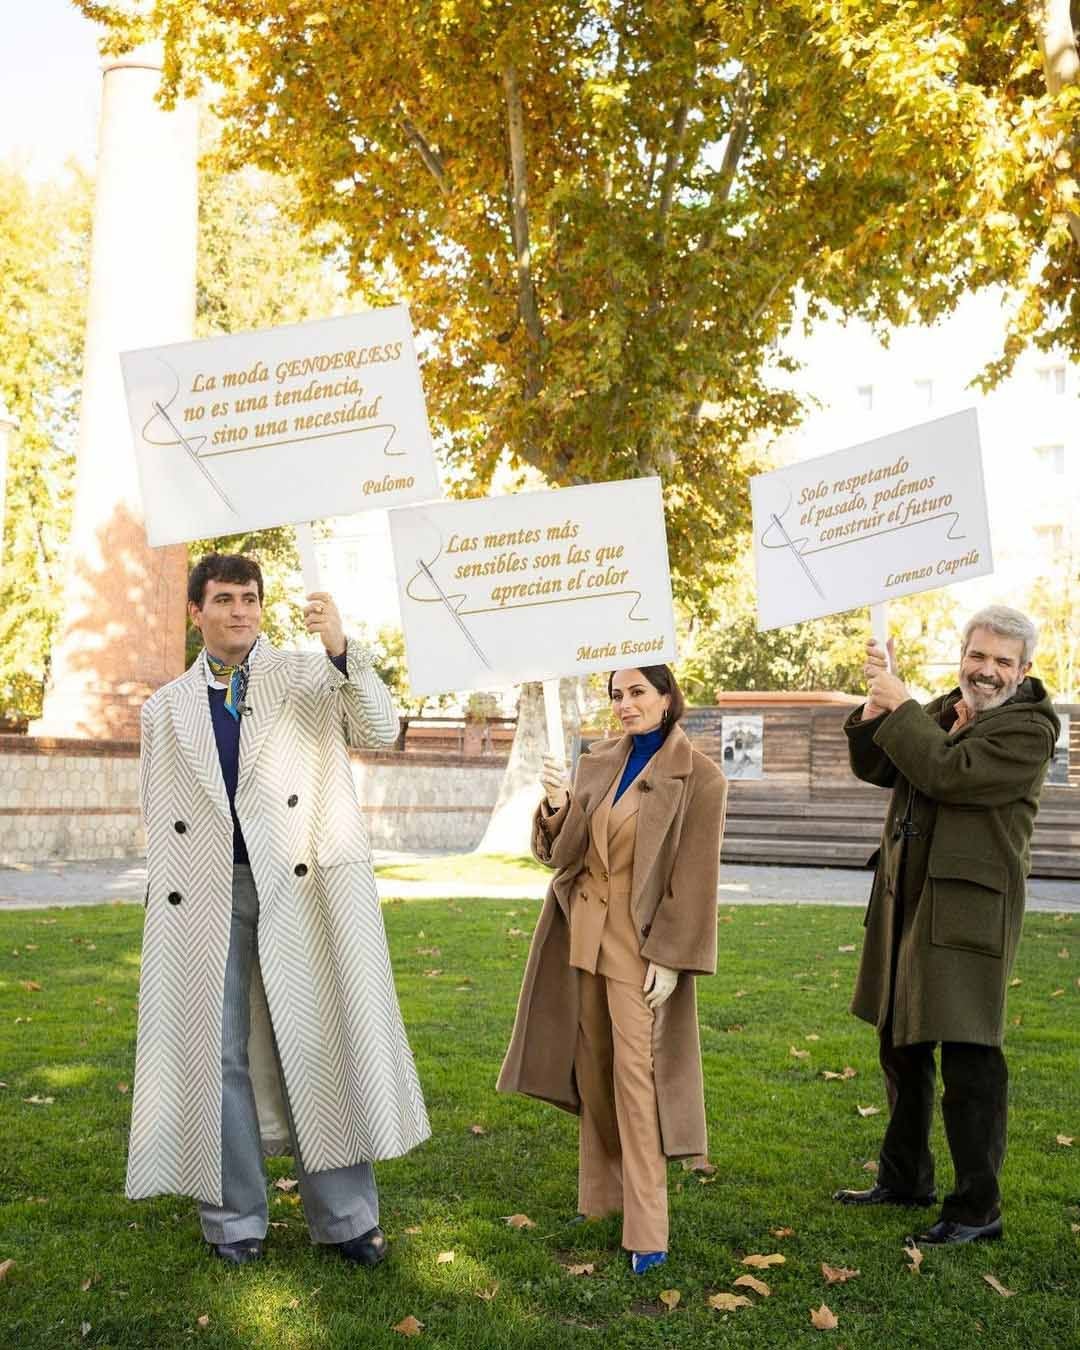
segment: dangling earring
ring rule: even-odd
[[[662,729],[667,730],[670,723],[670,709],[665,709],[662,715],[661,724]]]

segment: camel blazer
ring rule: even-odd
[[[589,841],[582,869],[570,893],[570,964],[576,968],[626,982],[642,984],[647,965],[640,953],[640,942],[630,909],[638,809],[644,792],[650,789],[642,785],[651,767],[651,761],[616,803],[613,799],[625,770],[625,758],[604,798],[588,822]]]
[[[676,989],[655,1016],[653,1034],[654,1069],[663,1148],[667,1157],[697,1156],[708,1152],[694,976],[715,973],[717,884],[727,785],[719,766],[695,749],[677,725],[629,792],[639,795],[628,907],[639,939],[639,957],[681,972]],[[524,1093],[576,1114],[581,1104],[573,1066],[579,1016],[578,970],[570,964],[570,912],[572,895],[589,848],[589,824],[625,765],[632,738],[594,745],[579,763],[569,802],[550,818],[538,811],[534,821],[533,850],[538,860],[555,870],[532,940],[513,1031],[497,1085],[499,1091]],[[599,1125],[612,1147],[617,1137],[613,1102]]]

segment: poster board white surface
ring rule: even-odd
[[[480,688],[666,662],[675,659],[674,618],[660,479],[648,478],[491,498],[429,504],[392,511],[389,515],[411,688],[414,695]]]
[[[989,574],[993,564],[976,410],[968,409],[842,450],[751,478],[759,630],[776,628]]]
[[[426,500],[439,495],[440,490],[407,306],[395,305],[348,316],[120,354],[150,545],[156,546]]]

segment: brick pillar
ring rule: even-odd
[[[161,49],[145,47],[104,64],[77,474],[64,612],[41,719],[30,728],[35,735],[137,739],[139,708],[150,692],[183,670],[186,554],[185,546],[150,550],[145,539],[131,433],[125,409],[119,352],[193,337],[197,224],[197,108],[188,103],[166,113],[153,101],[161,76]]]

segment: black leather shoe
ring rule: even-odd
[[[834,1193],[833,1199],[841,1204],[866,1206],[873,1205],[891,1205],[909,1207],[928,1207],[936,1204],[936,1194],[932,1192],[926,1197],[913,1197],[895,1191],[884,1185],[876,1184],[867,1190],[841,1189]]]
[[[912,1239],[918,1246],[960,1244],[983,1240],[998,1240],[1004,1235],[1002,1221],[1000,1217],[985,1225],[966,1225],[953,1221],[941,1219],[925,1232]]]
[[[368,1266],[375,1266],[384,1260],[388,1253],[388,1244],[383,1230],[377,1226],[365,1233],[340,1243],[334,1244],[344,1258],[357,1264]]]
[[[249,1238],[230,1243],[210,1244],[211,1250],[216,1256],[227,1263],[239,1265],[261,1259],[263,1255],[263,1243],[261,1239]]]

